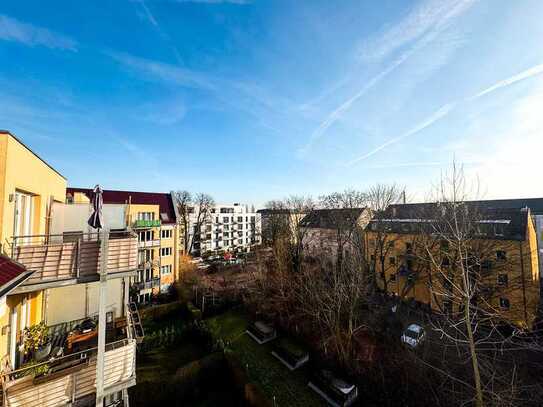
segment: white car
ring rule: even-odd
[[[418,347],[422,343],[426,337],[425,331],[423,327],[417,324],[410,324],[407,328],[403,333],[401,337],[401,342],[406,345],[414,349]]]

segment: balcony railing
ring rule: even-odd
[[[61,357],[54,360],[16,370],[2,374],[3,398],[3,405],[9,407],[51,407],[71,404],[80,399],[90,396],[96,392],[95,380],[96,376],[96,365],[97,347],[88,350]],[[117,391],[135,385],[136,375],[135,371],[136,339],[124,339],[106,345],[104,364],[104,387],[105,393]]]
[[[147,281],[134,283],[134,287],[138,290],[150,289],[161,286],[160,285],[160,277],[155,277]]]
[[[30,271],[35,272],[18,289],[27,286],[73,280],[90,281],[98,278],[101,259],[101,244],[99,234],[95,233],[86,234],[80,233],[59,235],[48,235],[13,237],[10,243],[11,258],[23,264]],[[138,254],[137,236],[130,232],[110,232],[109,236],[107,266],[107,272],[110,277],[119,276],[137,271]]]
[[[141,248],[148,248],[160,246],[160,239],[153,239],[155,240],[139,241],[138,243],[138,247]]]
[[[160,227],[161,225],[161,220],[137,220],[133,223],[134,228],[145,228]]]

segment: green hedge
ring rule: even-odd
[[[187,308],[190,314],[194,320],[201,320],[202,318],[202,313],[200,309],[196,308],[192,302],[188,302],[187,304]]]

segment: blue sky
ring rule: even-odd
[[[540,160],[543,150],[543,4],[540,0],[505,1],[497,0],[346,1],[196,0],[109,1],[3,1],[0,10],[0,127],[15,133],[67,177],[71,186],[91,187],[98,182],[107,188],[158,191],[185,189],[209,192],[220,202],[240,201],[258,204],[292,194],[320,194],[349,187],[362,189],[377,182],[405,184],[409,195],[421,200],[453,160],[464,164],[468,176],[480,179],[481,195],[487,198],[543,196]]]

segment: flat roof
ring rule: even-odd
[[[8,130],[4,130],[0,129],[0,134],[5,134],[10,136],[13,138],[30,152],[41,161],[48,167],[65,180],[67,180],[67,178],[65,177],[58,171],[43,159],[36,153],[24,143],[16,136]]]

